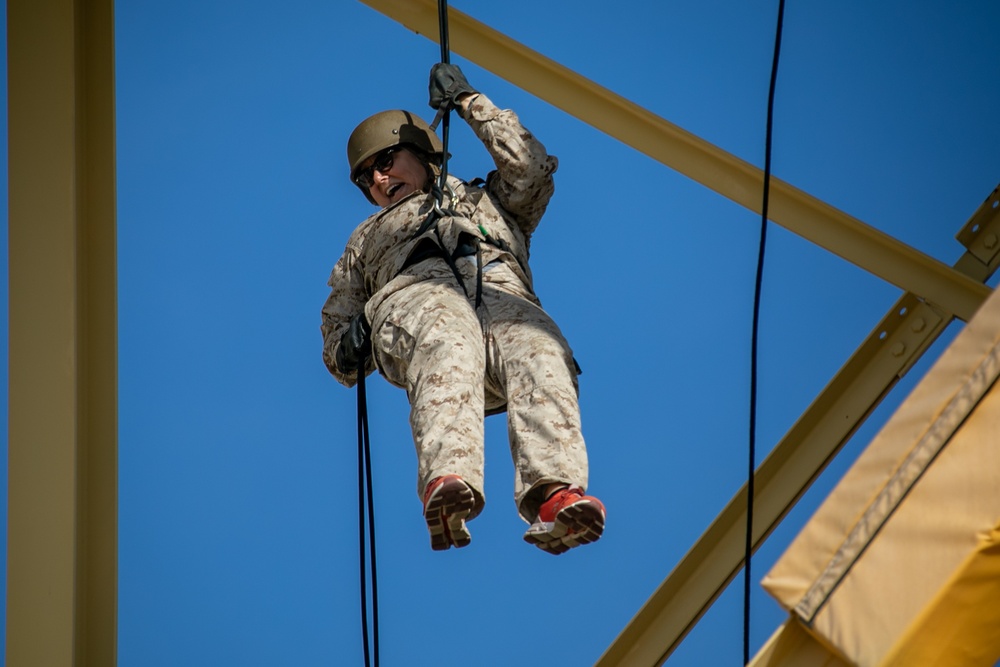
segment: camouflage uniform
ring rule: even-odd
[[[478,500],[473,516],[482,509],[484,415],[507,410],[511,451],[516,470],[515,499],[521,516],[530,523],[537,515],[539,499],[531,491],[553,481],[587,486],[587,458],[579,418],[577,372],[570,347],[533,292],[528,256],[529,241],[554,190],[552,175],[558,164],[509,110],[500,110],[481,93],[469,104],[464,117],[491,154],[497,167],[480,188],[448,177],[457,197],[450,214],[418,235],[433,206],[433,197],[418,191],[367,218],[353,233],[329,280],[331,293],[322,310],[323,358],[331,373],[347,387],[357,382],[356,372],[345,373],[336,366],[336,351],[352,316],[363,310],[372,327],[373,356],[364,372],[378,368],[389,382],[406,390],[411,406],[410,421],[418,457],[418,496],[433,478],[457,473],[473,488]],[[442,248],[456,259],[451,267],[444,257],[427,251]]]

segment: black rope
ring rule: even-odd
[[[371,459],[365,378],[367,359],[362,358],[358,370],[358,482],[361,609],[364,659],[366,667],[379,666],[379,641],[377,575],[374,508]],[[431,213],[426,224],[432,224],[442,207],[446,187],[450,114],[446,107],[442,119],[442,150],[441,171],[436,194],[438,206]],[[450,63],[446,0],[438,0],[441,63]],[[370,565],[372,601],[371,606],[372,627],[369,633],[369,615],[366,552],[366,512],[367,516],[367,541],[370,546]],[[461,277],[451,259],[450,265],[461,283]]]
[[[747,495],[747,514],[744,564],[744,603],[743,652],[744,666],[750,662],[750,604],[751,582],[751,560],[753,549],[753,524],[757,398],[757,359],[759,319],[768,218],[771,160],[773,112],[775,91],[783,23],[784,0],[779,0],[778,15],[768,97],[767,109],[762,209],[754,298],[752,332],[749,444]]]
[[[361,589],[361,605],[364,657],[366,667],[372,666],[371,655],[374,656],[374,667],[379,667],[378,601],[374,507],[373,500],[372,473],[365,379],[365,371],[368,358],[361,358],[358,370],[358,474],[359,530]],[[369,612],[367,594],[368,583],[366,575],[366,524],[365,520],[366,508],[368,517],[367,525],[368,529],[367,539],[370,546],[370,565],[372,600],[371,610],[372,622],[372,630],[370,634],[368,620]],[[369,637],[371,633],[372,652],[369,647]]]
[[[445,204],[446,193],[451,191],[447,183],[448,170],[450,119],[450,105],[444,103],[439,108],[430,126],[431,130],[435,132],[440,122],[441,130],[442,155],[439,174],[437,182],[432,185],[431,192],[434,198],[434,206],[415,236],[419,236],[424,231],[436,223],[439,218],[454,213]],[[438,0],[439,38],[441,51],[440,62],[445,63],[450,63],[450,51],[448,33],[448,27],[447,4],[446,0]]]
[[[439,206],[443,207],[443,199],[446,188],[450,115],[450,110],[445,107],[441,125],[442,156],[437,195]],[[439,35],[440,51],[441,55],[440,62],[445,63],[450,63],[450,49],[448,33],[448,17],[447,0],[438,0]]]

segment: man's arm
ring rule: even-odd
[[[328,281],[331,291],[322,309],[321,331],[323,338],[323,359],[326,366],[338,381],[349,388],[357,382],[357,371],[340,368],[337,362],[338,354],[344,334],[350,329],[352,318],[363,313],[367,298],[363,274],[358,263],[358,252],[350,243],[344,253],[335,266]],[[366,363],[365,374],[370,373],[375,368],[370,357]]]
[[[558,167],[558,160],[547,153],[543,145],[521,123],[514,111],[498,109],[484,94],[478,93],[461,100],[462,115],[492,156],[497,169],[488,175],[487,188],[496,195],[500,203],[511,215],[525,235],[529,236],[537,226],[554,192],[553,174]]]
[[[547,154],[544,147],[521,123],[513,111],[499,109],[484,95],[472,88],[459,68],[453,64],[439,63],[432,67],[429,84],[429,105],[436,109],[455,108],[467,122],[491,154],[497,169],[488,176],[487,187],[511,216],[527,238],[536,228],[554,191],[553,175],[558,165],[557,159]]]

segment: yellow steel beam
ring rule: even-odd
[[[9,196],[9,386],[6,665],[115,665],[116,659],[117,545],[117,398],[113,0],[8,0]]]
[[[760,213],[762,204],[763,171],[699,138],[455,9],[449,9],[449,37],[452,50],[568,113],[751,210]],[[772,176],[769,203],[769,219],[904,290],[912,292],[965,320],[969,320],[991,290],[932,258]],[[437,3],[433,0],[360,0],[366,4],[432,40],[438,37]]]

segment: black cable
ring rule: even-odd
[[[366,359],[361,359],[358,370],[358,446],[359,542],[361,583],[361,606],[364,658],[366,667],[372,665],[370,657],[374,657],[374,667],[379,666],[379,641],[377,575],[373,489],[365,378]],[[450,63],[450,51],[448,35],[447,0],[438,0],[441,63]],[[447,175],[448,145],[450,113],[446,109],[442,119],[442,158],[439,185],[440,196],[443,201]],[[372,632],[369,634],[366,565],[366,506],[368,518],[367,527],[367,538],[370,545],[370,564],[372,599]],[[371,646],[371,651],[368,638],[371,633]]]
[[[365,485],[364,428],[364,400],[362,399],[363,371],[358,369],[359,377],[357,409],[358,457],[358,496],[359,518],[360,582],[361,612],[361,620],[363,635],[363,643],[364,659],[366,667],[370,665],[367,594],[367,573],[365,527]]]
[[[374,662],[375,667],[379,666],[379,627],[376,550],[375,525],[373,491],[373,475],[371,459],[370,434],[368,420],[366,390],[361,394],[363,406],[364,422],[364,444],[368,514],[368,522],[371,572]],[[363,368],[359,372],[359,377],[364,375]],[[360,379],[362,386],[364,385],[364,379]]]
[[[372,474],[365,380],[365,370],[368,359],[364,358],[360,361],[358,371],[358,475],[360,570],[361,576],[361,605],[364,657],[366,667],[371,665],[371,653],[374,657],[374,666],[379,667],[378,603],[374,508],[372,481]],[[370,545],[370,563],[372,598],[372,626],[371,639],[374,651],[369,650],[369,637],[366,562],[366,538],[365,523],[366,506],[368,518],[368,541]]]
[[[747,504],[747,517],[744,562],[744,608],[743,649],[744,666],[750,662],[750,604],[751,582],[751,560],[753,549],[753,526],[757,393],[757,359],[759,318],[766,240],[770,183],[773,114],[774,100],[783,24],[784,0],[779,0],[777,24],[767,106],[762,212],[756,273],[753,313],[751,352],[751,375]]]
[[[449,134],[450,122],[450,111],[446,108],[442,117],[441,130],[442,151],[441,168],[438,187],[442,200],[438,203],[443,205],[443,199],[446,188]],[[450,63],[450,49],[448,33],[448,17],[447,0],[438,0],[439,37],[441,56],[440,63]]]

